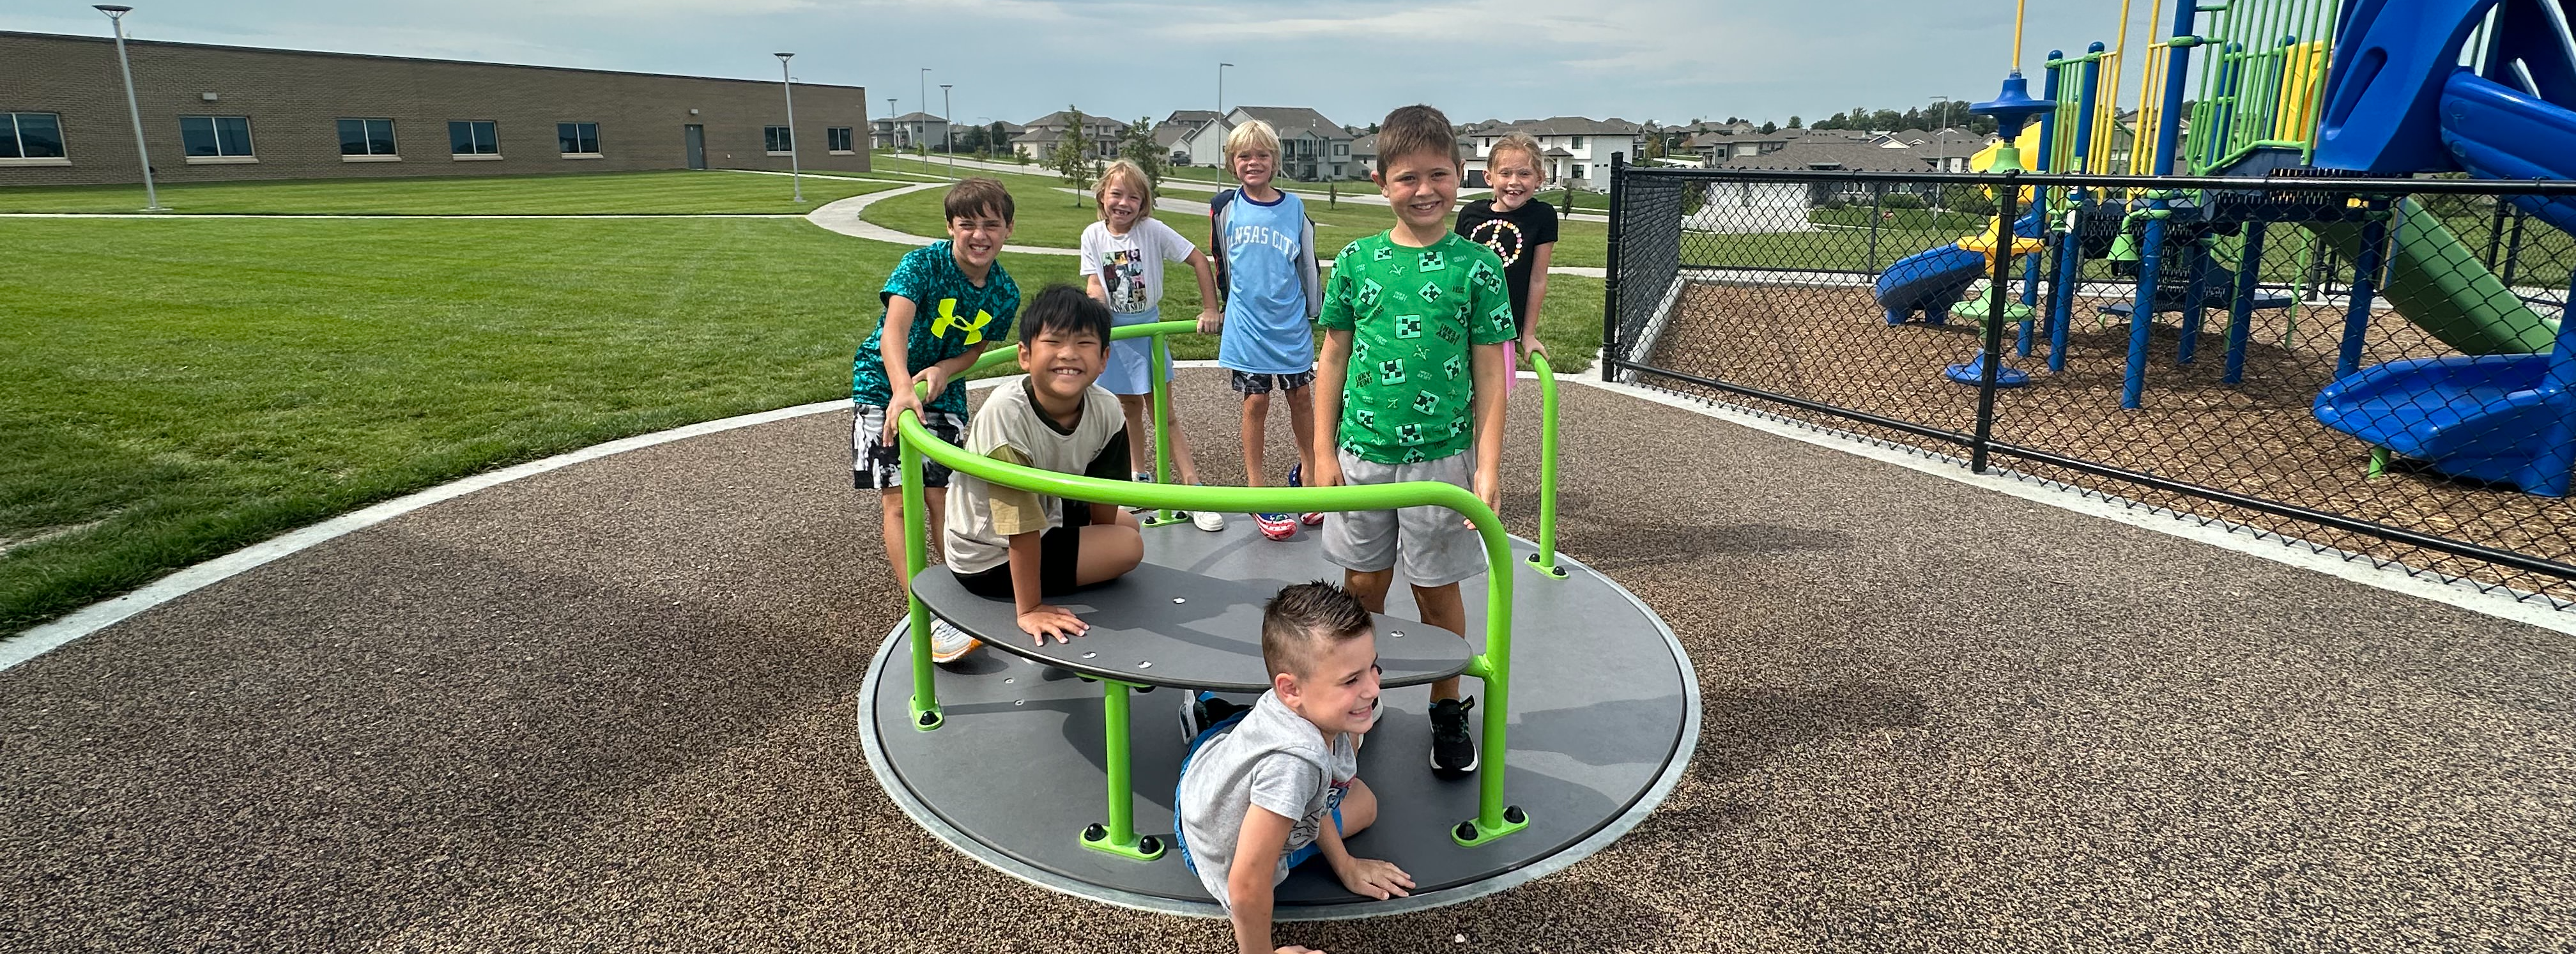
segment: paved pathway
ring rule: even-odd
[[[828,230],[855,237],[923,247],[939,239],[933,237],[910,234],[865,220],[861,215],[862,210],[876,201],[935,188],[944,188],[947,183],[921,183],[899,188],[843,198],[820,207],[804,216],[812,223]],[[1206,203],[1166,197],[1158,198],[1157,209],[1168,211],[1206,215]],[[1024,245],[1004,245],[1005,252],[1044,255],[1079,256],[1079,249]],[[1606,277],[1606,269],[1601,267],[1551,266],[1549,274],[1599,278]],[[1319,259],[1319,266],[1330,268],[1333,263],[1330,258]],[[1060,192],[1077,193],[1074,189],[1064,188]]]

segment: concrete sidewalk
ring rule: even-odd
[[[1642,828],[1576,868],[1489,899],[1401,917],[1296,927],[1279,938],[1337,951],[2280,949],[2560,948],[2576,929],[2576,657],[2564,636],[2017,499],[1602,390],[1565,393],[1564,547],[1656,606],[1698,663],[1706,720],[1689,775]],[[1223,950],[1226,925],[1115,910],[1034,890],[953,853],[904,817],[868,777],[850,718],[858,678],[901,604],[884,568],[873,499],[848,489],[848,418],[835,411],[676,441],[551,471],[434,505],[273,561],[0,673],[6,892],[0,946],[11,949],[616,950],[1024,950],[1074,939],[1095,950]],[[1211,482],[1235,482],[1233,402],[1219,372],[1186,370],[1174,390]],[[1514,394],[1505,513],[1517,534],[1534,535],[1537,389]],[[1288,458],[1284,425],[1272,425],[1271,461]]]

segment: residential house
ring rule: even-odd
[[[1537,139],[1542,150],[1541,173],[1548,183],[1597,190],[1608,189],[1610,156],[1619,152],[1634,160],[1642,154],[1643,125],[1620,119],[1596,120],[1580,117],[1555,117],[1488,127],[1481,125],[1466,137],[1473,149],[1465,164],[1468,187],[1484,186],[1485,158],[1495,142],[1510,132],[1521,132]]]
[[[1072,127],[1071,119],[1065,111],[1056,111],[1029,121],[1012,141],[1013,149],[1037,162],[1046,162],[1051,159],[1058,143],[1063,141]],[[1117,138],[1127,129],[1127,124],[1106,117],[1085,114],[1082,118],[1082,134],[1086,141],[1085,155],[1091,158],[1104,159],[1114,157],[1117,151]]]
[[[1363,178],[1377,171],[1377,145],[1378,133],[1364,133],[1353,140],[1350,147],[1352,164],[1351,172],[1353,178]]]
[[[1713,182],[1708,189],[1708,201],[1689,227],[1716,231],[1757,232],[1809,230],[1808,211],[1835,201],[1866,203],[1884,192],[1928,193],[1930,183],[1811,182]],[[1911,147],[1890,149],[1861,138],[1808,136],[1772,152],[1730,158],[1717,168],[1736,170],[1840,171],[1930,173],[1936,158]]]
[[[872,124],[872,147],[877,148],[910,151],[918,144],[926,144],[934,148],[943,148],[949,134],[948,123],[944,118],[916,111],[899,116],[877,119]]]
[[[1884,149],[1907,149],[1927,156],[1938,170],[1956,172],[1968,171],[1969,158],[1993,142],[1997,136],[1976,134],[1954,126],[1936,131],[1910,129],[1877,135],[1871,139],[1872,144]]]
[[[1176,110],[1156,124],[1152,131],[1156,141],[1165,151],[1173,165],[1215,165],[1221,161],[1221,142],[1224,128],[1221,114],[1210,110]],[[1201,132],[1212,125],[1218,128],[1214,137],[1206,137]]]
[[[1303,181],[1351,178],[1351,137],[1343,127],[1310,108],[1245,106],[1232,109],[1222,120],[1228,128],[1256,119],[1269,124],[1281,139],[1280,175]]]

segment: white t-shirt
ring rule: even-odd
[[[1188,239],[1156,218],[1139,218],[1125,235],[1113,235],[1105,223],[1096,221],[1085,228],[1080,241],[1080,275],[1099,275],[1111,311],[1127,315],[1158,307],[1163,295],[1163,263],[1185,261],[1196,248]]]

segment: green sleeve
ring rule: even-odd
[[[1499,344],[1517,339],[1515,315],[1498,256],[1478,245],[1476,263],[1470,270],[1469,291],[1470,295],[1469,310],[1470,342],[1477,345]]]

